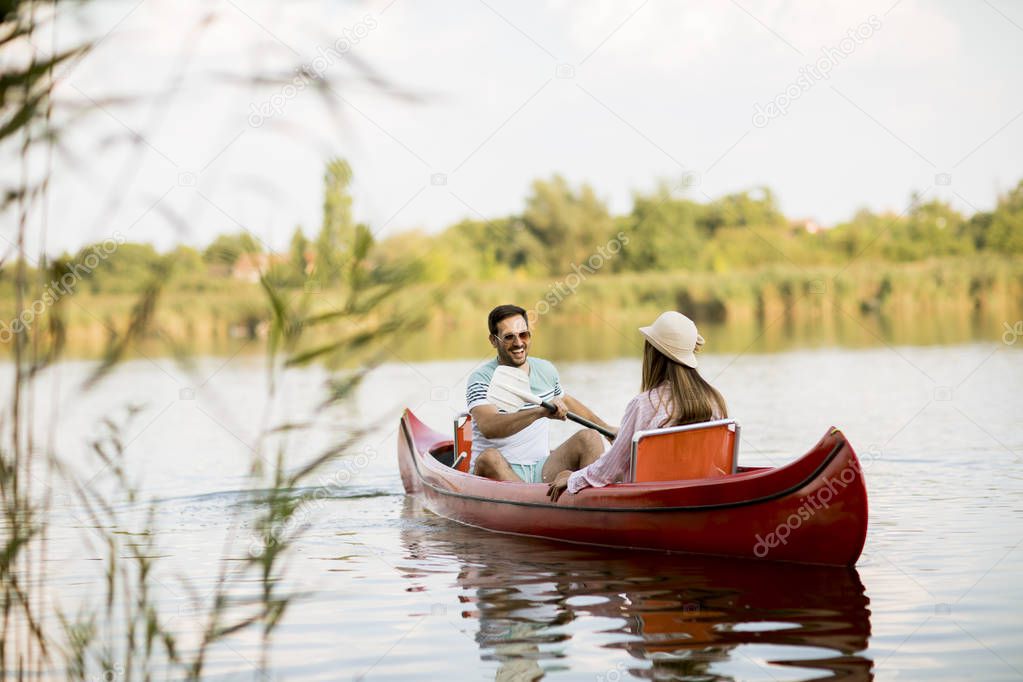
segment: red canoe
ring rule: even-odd
[[[498,482],[469,474],[442,463],[436,455],[452,451],[452,438],[431,429],[406,409],[401,419],[397,449],[400,471],[406,493],[420,497],[428,509],[451,520],[492,531],[596,545],[833,565],[854,565],[861,553],[867,530],[867,496],[859,461],[844,435],[833,427],[809,452],[789,464],[775,468],[739,467],[735,473],[702,479],[616,484],[563,495],[556,504],[549,501],[544,484]]]

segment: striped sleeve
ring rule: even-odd
[[[541,381],[543,395],[541,397],[547,400],[563,397],[565,392],[560,382],[560,376],[555,365],[549,361],[541,359],[536,359],[534,367],[542,377]],[[541,389],[534,383],[539,393]]]
[[[479,405],[487,403],[487,394],[490,382],[484,373],[479,371],[474,371],[467,382],[466,393],[466,398],[467,410],[471,410]]]
[[[556,369],[554,369],[554,382],[553,380],[554,388],[554,397],[562,397],[566,394],[560,383],[560,377]]]

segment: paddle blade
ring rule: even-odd
[[[528,394],[529,384],[529,376],[522,371],[508,366],[497,366],[488,390],[487,397],[488,402],[495,405],[501,412],[516,412],[526,405],[526,401],[520,396],[524,390]]]
[[[500,412],[509,413],[518,411],[526,404],[525,402],[503,387],[492,384],[488,390],[487,397],[487,401],[497,407]]]

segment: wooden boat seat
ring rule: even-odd
[[[469,469],[472,449],[472,434],[471,415],[467,413],[463,413],[454,419],[453,460],[448,465],[464,473],[469,473]]]
[[[717,478],[736,473],[737,467],[740,428],[736,421],[731,419],[723,419],[694,424],[637,432],[633,438],[630,473],[632,482],[649,482]]]

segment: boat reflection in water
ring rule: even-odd
[[[628,651],[626,662],[608,665],[599,678],[605,680],[635,677],[659,679],[732,679],[738,669],[766,678],[872,680],[872,661],[858,654],[866,649],[870,632],[869,601],[855,569],[602,549],[492,533],[446,521],[406,497],[401,536],[409,566],[399,566],[411,582],[410,591],[426,591],[425,578],[456,563],[461,606],[459,628],[474,635],[484,661],[500,661],[497,679],[537,679],[547,671],[591,669],[593,660],[623,661],[623,656],[585,651],[585,665],[572,660],[595,640],[605,648]]]

